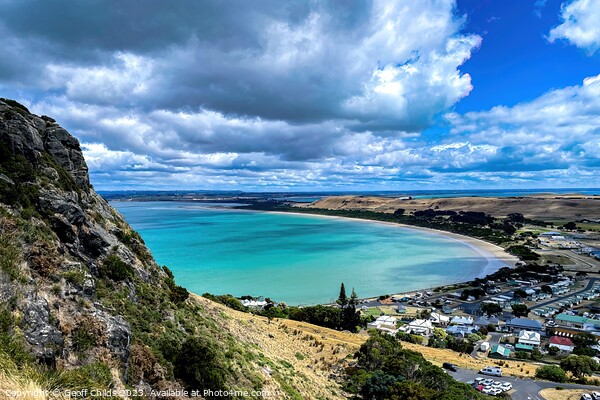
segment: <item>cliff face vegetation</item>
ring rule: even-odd
[[[158,266],[141,238],[107,202],[95,192],[89,181],[88,170],[78,141],[49,117],[33,115],[23,106],[11,100],[0,99],[0,367],[0,386],[34,387],[44,389],[106,388],[155,390],[164,389],[259,389],[268,383],[268,376],[261,371],[255,350],[250,349],[220,326],[200,303],[190,298],[186,290],[176,285],[172,274],[167,268]]]

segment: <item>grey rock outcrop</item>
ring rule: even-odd
[[[61,354],[64,343],[63,335],[55,326],[50,323],[50,312],[48,303],[45,298],[32,294],[30,298],[26,298],[21,304],[23,315],[21,323],[21,327],[27,341],[33,348],[37,359],[48,365],[55,365],[57,356]]]

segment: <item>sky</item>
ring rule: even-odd
[[[94,186],[99,190],[197,189],[265,191],[481,189],[500,188],[600,188],[600,0],[460,0],[334,1],[160,0],[105,2],[93,0],[0,0],[0,96],[20,101],[36,114],[49,115],[80,140]]]

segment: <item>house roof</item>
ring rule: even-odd
[[[515,345],[515,349],[520,350],[531,351],[535,348],[531,345],[523,344],[521,343],[519,343]]]
[[[541,339],[540,333],[531,331],[521,330],[519,333],[519,342],[530,343],[540,343]]]
[[[542,329],[542,324],[538,321],[533,320],[520,317],[522,318],[514,318],[507,321],[507,325],[533,329]]]
[[[409,323],[410,328],[415,327],[419,327],[432,329],[433,328],[431,322],[432,321],[421,319],[416,319]]]
[[[494,317],[490,318],[483,317],[479,317],[473,322],[475,326],[476,325],[486,326],[490,324],[496,325],[499,323],[499,319]]]
[[[583,324],[589,321],[589,319],[584,317],[573,315],[562,313],[557,315],[556,314],[555,320],[558,320],[568,322]]]
[[[504,357],[509,357],[511,352],[510,349],[504,347],[504,346],[497,344],[495,345],[494,345],[490,351],[490,354],[492,354],[496,353],[501,355]]]
[[[565,346],[573,346],[573,343],[571,339],[565,337],[553,336],[549,339],[550,344],[553,344]]]
[[[456,316],[452,318],[451,323],[456,324],[472,324],[473,322],[473,318],[471,317]]]
[[[396,318],[392,316],[387,316],[387,315],[385,316],[381,316],[377,318],[375,322],[377,322],[387,324],[395,324],[396,322]]]

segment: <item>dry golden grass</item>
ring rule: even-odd
[[[553,388],[547,388],[549,389],[544,389],[539,392],[540,396],[547,400],[579,400],[582,394],[591,392],[588,390],[575,389],[569,390],[557,390]]]
[[[497,362],[502,363],[503,374],[518,377],[531,377],[535,376],[535,372],[539,365],[533,363],[529,363],[518,361],[512,361],[485,359],[475,359],[469,355],[458,353],[454,351],[446,349],[437,349],[409,343],[402,343],[405,348],[419,352],[428,360],[436,365],[440,365],[444,362],[450,362],[462,368],[477,370],[489,365],[498,365]]]
[[[258,354],[271,361],[267,368],[261,368],[259,361],[256,368],[264,371],[265,390],[284,392],[279,383],[283,380],[291,386],[305,399],[338,399],[344,396],[338,385],[330,376],[335,371],[335,366],[341,364],[346,357],[353,354],[364,341],[366,337],[336,331],[290,320],[275,319],[269,322],[267,318],[236,311],[198,296],[193,296],[220,325]],[[279,395],[272,398],[284,398]]]
[[[570,198],[550,196],[536,196],[517,198],[469,197],[445,198],[438,198],[403,200],[394,198],[367,196],[332,196],[320,200],[314,205],[302,205],[309,208],[313,207],[335,209],[358,209],[385,212],[392,212],[399,208],[404,208],[408,213],[429,208],[436,209],[460,211],[480,211],[496,216],[505,216],[510,213],[517,212],[523,213],[527,217],[547,220],[558,219],[571,220],[584,217],[591,219],[600,218],[600,209],[597,204],[597,198]]]
[[[0,398],[3,399],[12,399],[10,398],[25,400],[65,400],[70,398],[62,393],[48,393],[40,386],[35,382],[21,375],[17,372],[5,371],[0,371]]]

